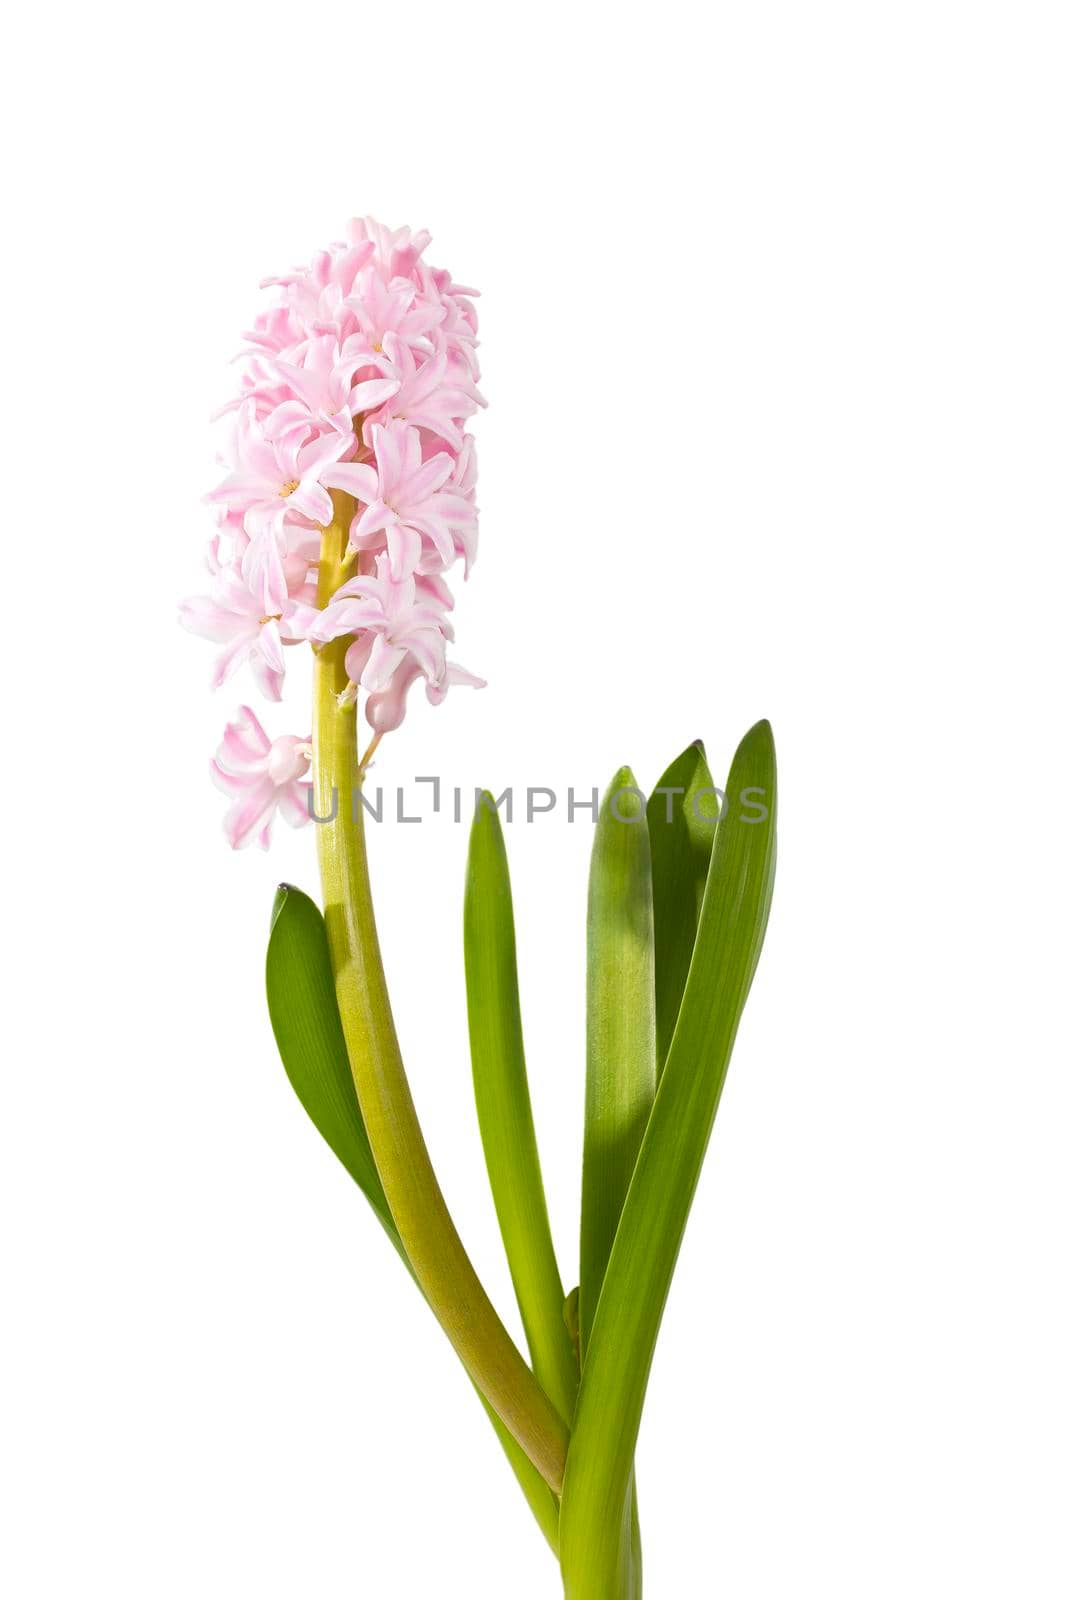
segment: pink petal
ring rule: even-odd
[[[320,481],[326,486],[336,488],[348,493],[363,502],[374,500],[378,492],[378,476],[372,467],[358,463],[336,463],[325,468],[320,475]]]
[[[405,524],[394,522],[386,531],[387,546],[392,574],[395,579],[400,580],[413,574],[418,564],[422,549],[422,539],[417,530]]]
[[[232,848],[239,849],[248,844],[253,834],[265,821],[269,821],[275,806],[276,791],[269,779],[263,778],[253,787],[249,789],[246,796],[232,807],[224,819],[224,828]]]
[[[383,636],[379,635],[374,638],[368,660],[361,676],[361,686],[371,693],[383,691],[387,687],[395,671],[407,655],[404,649],[387,641]]]
[[[255,633],[246,631],[242,636],[237,638],[226,649],[222,651],[216,661],[212,681],[213,688],[219,688],[249,656],[255,640]]]
[[[315,482],[306,479],[289,497],[289,505],[312,521],[323,526],[329,525],[333,516],[333,506],[329,495],[323,486]]]
[[[308,799],[312,791],[312,784],[303,782],[294,782],[280,787],[277,792],[277,801],[280,814],[290,826],[298,828],[306,825],[310,820],[308,805]]]
[[[249,666],[257,686],[265,698],[273,702],[279,702],[282,698],[282,688],[284,680],[284,673],[271,668],[259,652],[252,652],[249,658]]]
[[[288,599],[282,554],[276,534],[272,531],[256,534],[242,557],[241,574],[262,615],[273,615],[281,613]]]
[[[238,632],[243,633],[245,628],[244,619],[221,607],[208,596],[194,596],[182,602],[179,609],[179,620],[187,630],[216,643],[223,643],[231,639]]]
[[[352,391],[350,403],[354,413],[361,413],[376,409],[398,392],[400,384],[397,380],[383,379],[364,380],[355,385]]]

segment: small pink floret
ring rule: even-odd
[[[233,849],[246,847],[253,839],[264,849],[269,845],[272,821],[277,810],[290,825],[298,828],[308,823],[311,783],[306,781],[311,755],[310,739],[287,734],[271,742],[250,708],[241,706],[235,720],[228,724],[210,769],[216,785],[231,801],[222,826]]]

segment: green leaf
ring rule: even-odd
[[[628,1559],[626,1509],[639,1424],[658,1331],[743,1007],[759,956],[773,887],[776,790],[774,747],[769,723],[760,722],[743,738],[730,771],[693,952],[691,976],[681,1002],[676,1029],[616,1235],[585,1357],[565,1477],[561,1514],[562,1563],[567,1600],[603,1600]]]
[[[324,922],[318,907],[303,891],[281,884],[275,897],[266,965],[267,998],[272,1026],[285,1070],[297,1096],[314,1125],[362,1191],[395,1247],[404,1254],[375,1166],[354,1086],[337,1006]]]
[[[336,1000],[323,917],[314,902],[299,890],[281,884],[274,901],[266,968],[268,1009],[282,1061],[293,1088],[316,1128],[358,1185],[410,1273],[410,1266],[393,1222],[372,1158],[350,1068]],[[475,1389],[531,1509],[552,1550],[558,1554],[558,1502],[513,1435]]]
[[[718,801],[701,741],[695,741],[667,768],[648,801],[648,821],[652,870],[655,943],[657,1068],[661,1073],[667,1056],[689,970],[714,839]]]
[[[564,1318],[564,1297],[550,1230],[526,1072],[519,996],[511,887],[503,833],[493,798],[484,790],[471,829],[464,911],[464,940],[469,1031],[475,1095],[483,1147],[497,1215],[534,1372],[563,1418],[569,1422],[577,1392],[577,1369]]]
[[[601,806],[593,847],[588,896],[587,951],[587,1057],[580,1255],[580,1344],[583,1362],[616,1229],[655,1093],[656,1062],[654,945],[651,858],[644,804],[629,767],[618,771]]]

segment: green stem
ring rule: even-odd
[[[344,656],[348,641],[342,638],[320,649],[316,660],[313,739],[316,816],[330,819],[316,825],[326,927],[341,1018],[355,1085],[374,1158],[394,1222],[415,1276],[437,1318],[475,1384],[555,1493],[561,1490],[567,1443],[567,1428],[514,1345],[478,1279],[449,1214],[429,1158],[403,1066],[389,1002],[372,906],[362,805],[359,798],[356,707],[338,702],[347,685]],[[338,586],[350,512],[339,495],[336,518],[323,535],[319,585],[320,603]]]

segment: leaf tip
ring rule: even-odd
[[[760,744],[766,746],[773,755],[775,744],[773,732],[769,719],[763,718],[754,724],[749,730],[745,737],[745,743]]]
[[[502,835],[498,806],[492,791],[478,786],[475,792],[476,798],[471,824],[470,836],[472,841],[477,838],[494,838]]]
[[[291,892],[291,886],[285,883],[280,883],[277,888],[272,907],[270,929],[272,933]]]
[[[628,765],[623,765],[616,772],[609,785],[609,793],[614,793],[620,789],[636,787],[636,778],[632,768]]]

